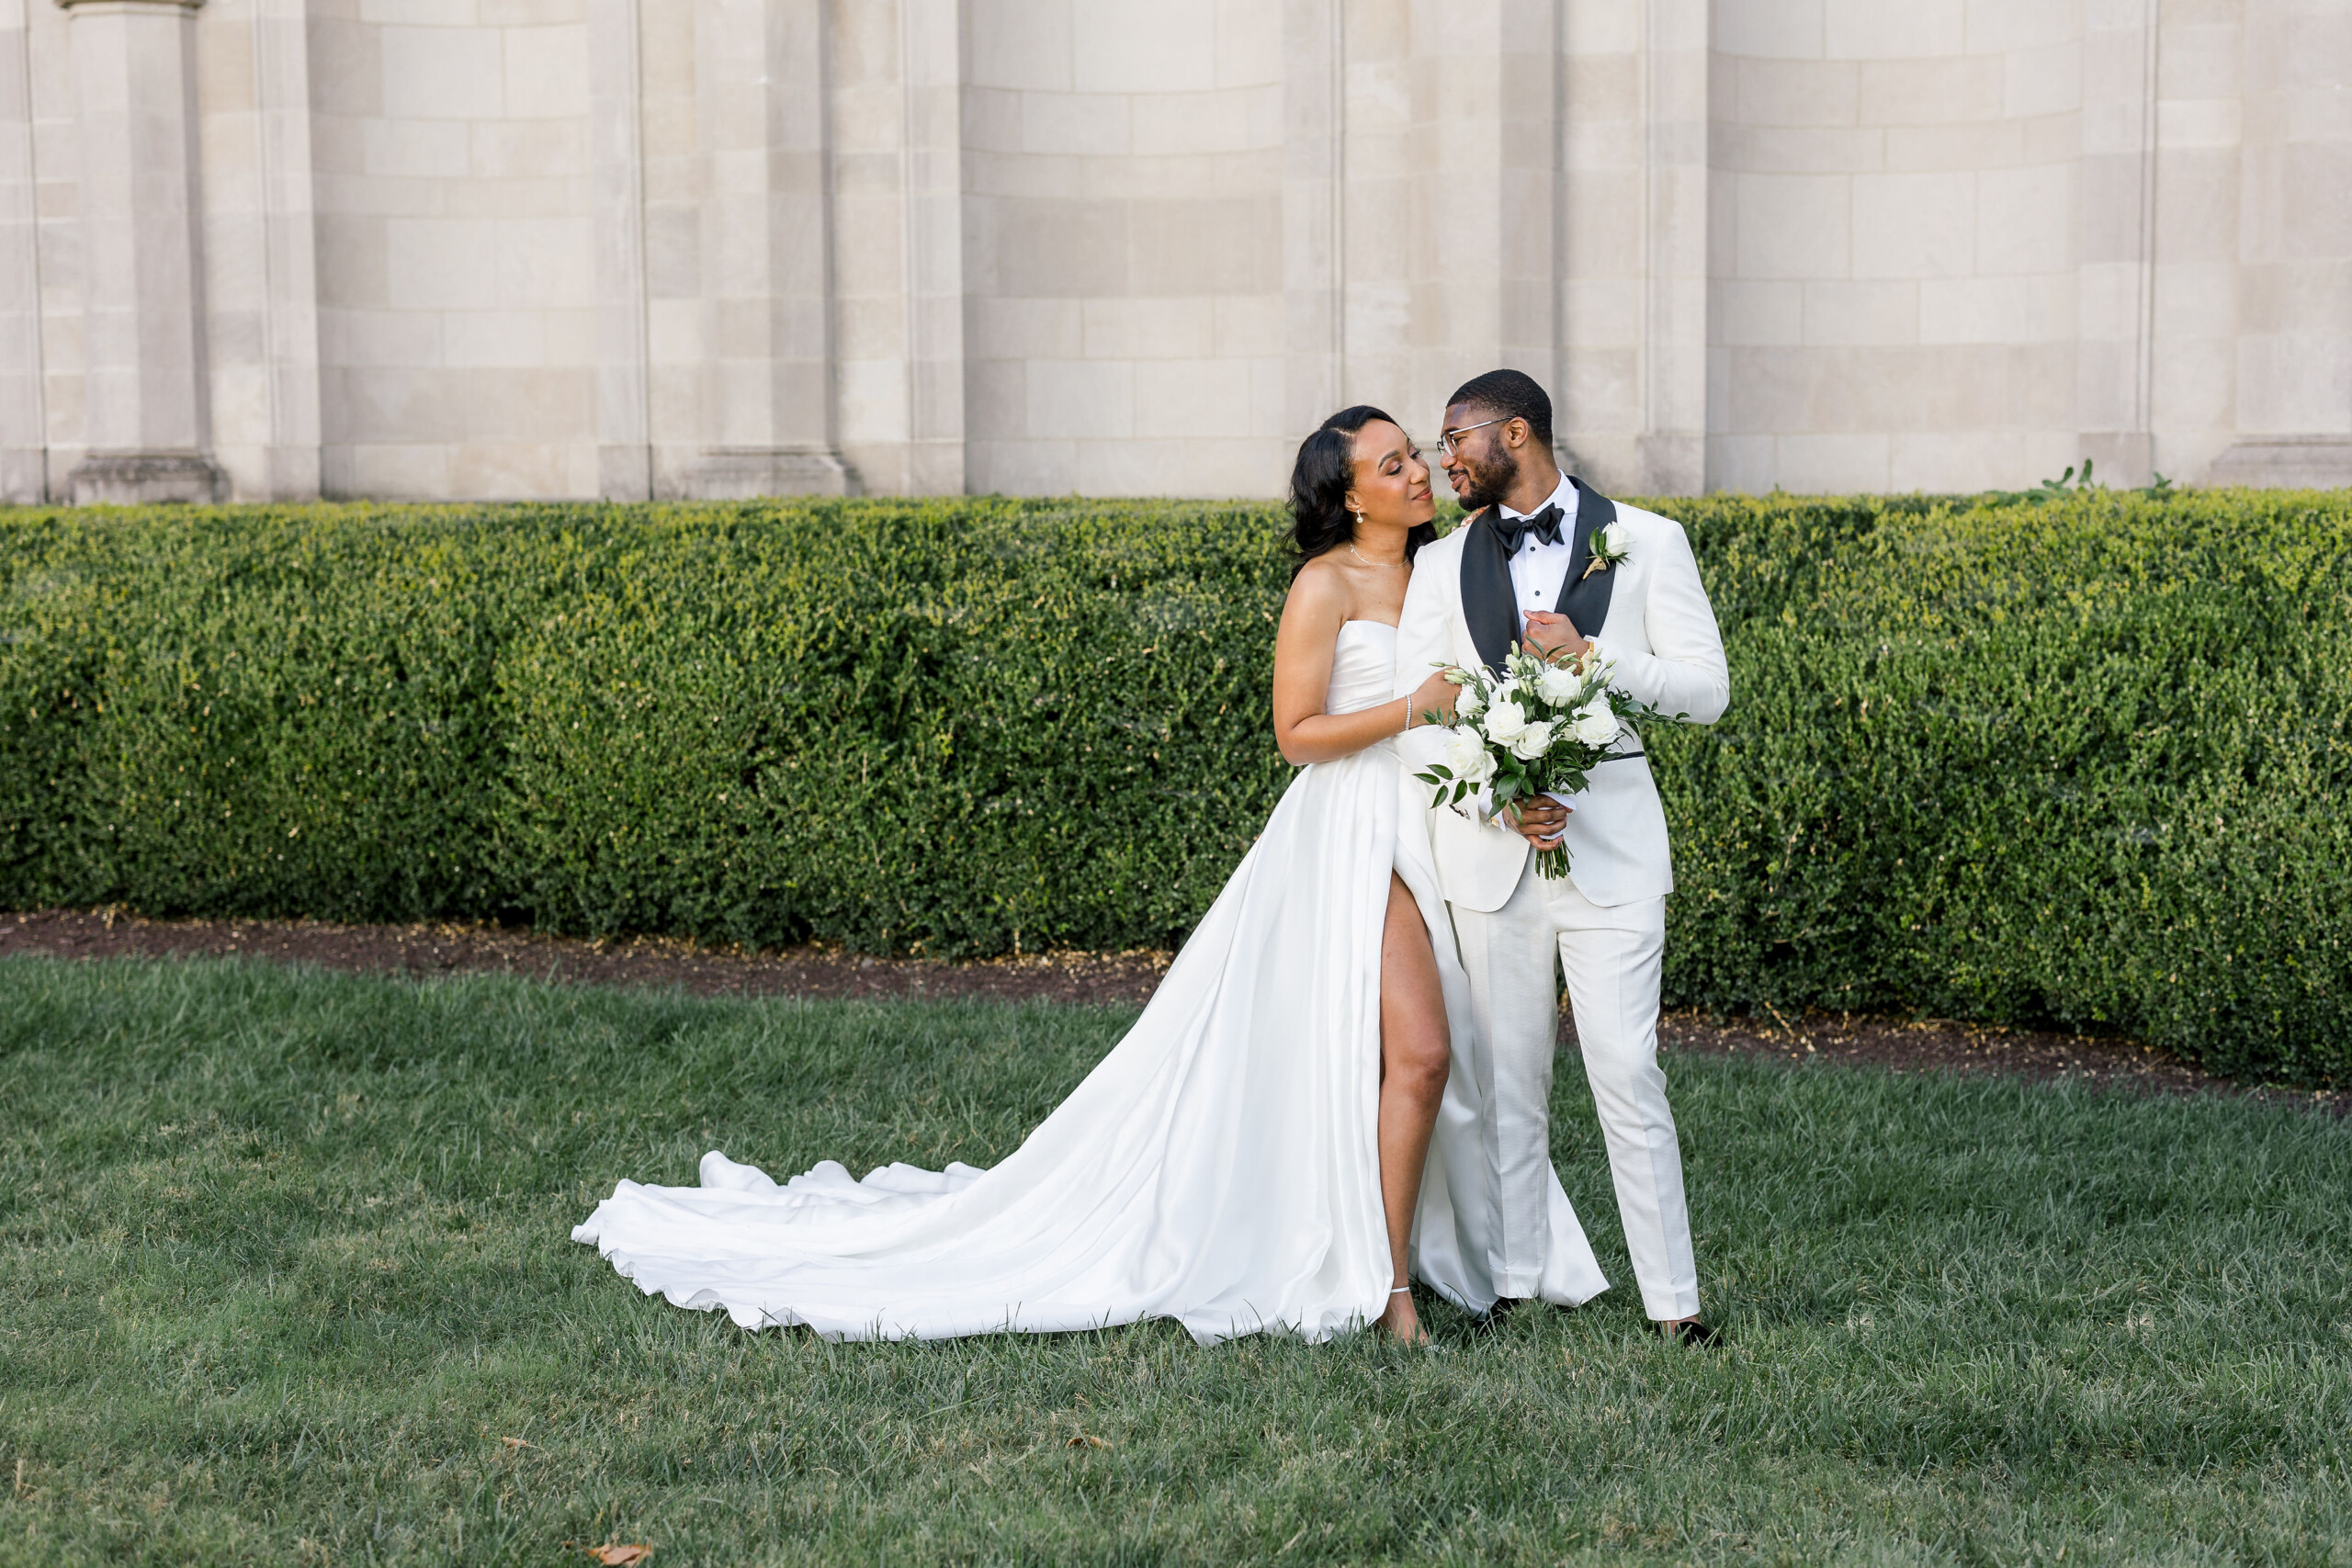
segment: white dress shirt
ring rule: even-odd
[[[1529,533],[1509,560],[1516,615],[1512,640],[1523,640],[1526,615],[1532,611],[1555,612],[1563,595],[1571,558],[1580,492],[1565,473],[1546,503],[1559,509],[1561,538],[1557,544],[1544,542]],[[1492,815],[1492,785],[1483,787],[1473,802],[1467,803],[1481,820]],[[1514,520],[1533,515],[1498,503],[1499,515]],[[1573,812],[1575,805],[1566,795],[1547,792],[1551,798]]]
[[[1565,474],[1547,502],[1559,509],[1561,537],[1557,544],[1541,542],[1530,533],[1509,560],[1518,624],[1514,628],[1514,640],[1523,634],[1525,616],[1531,611],[1555,612],[1561,600],[1571,558],[1580,493]],[[1501,517],[1514,520],[1532,515],[1503,505],[1498,508]],[[1599,629],[1578,627],[1580,635]]]

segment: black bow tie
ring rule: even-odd
[[[1548,503],[1538,513],[1527,518],[1516,519],[1505,515],[1498,507],[1492,524],[1507,558],[1517,553],[1524,540],[1531,536],[1543,543],[1557,545],[1562,541],[1562,515],[1556,504]]]

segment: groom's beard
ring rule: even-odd
[[[1518,459],[1499,452],[1488,462],[1464,464],[1466,483],[1456,490],[1457,500],[1465,512],[1476,512],[1500,503],[1509,493],[1520,472]]]

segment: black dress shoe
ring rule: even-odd
[[[1475,1323],[1474,1331],[1480,1334],[1490,1334],[1500,1330],[1515,1312],[1530,1303],[1532,1298],[1498,1297]]]
[[[1721,1332],[1713,1327],[1698,1322],[1658,1323],[1659,1333],[1668,1340],[1694,1348],[1708,1348],[1719,1347],[1724,1341]]]

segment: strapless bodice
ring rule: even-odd
[[[1393,700],[1396,628],[1385,623],[1364,620],[1346,620],[1338,633],[1325,712],[1335,715],[1349,713]]]

